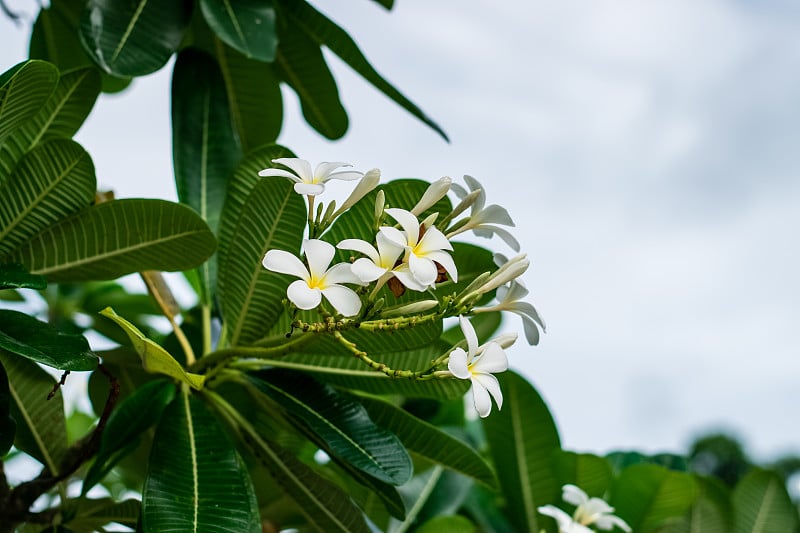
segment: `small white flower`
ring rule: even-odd
[[[476,308],[473,312],[478,313],[496,311],[508,311],[516,314],[521,317],[525,333],[526,339],[529,345],[537,345],[540,339],[539,328],[544,332],[546,328],[544,322],[532,304],[521,300],[530,293],[521,281],[512,281],[510,284],[498,287],[496,292],[497,304],[489,307]]]
[[[359,179],[364,175],[360,172],[347,170],[335,172],[336,168],[351,166],[350,164],[342,162],[323,162],[317,165],[316,169],[312,172],[310,162],[297,158],[280,158],[272,160],[273,163],[280,164],[291,169],[293,173],[282,169],[270,168],[259,171],[258,176],[277,176],[287,178],[295,182],[294,189],[298,194],[313,196],[323,193],[325,189],[324,183],[332,179],[336,179],[349,181]]]
[[[506,209],[494,204],[485,207],[486,196],[481,184],[473,177],[465,175],[464,179],[472,192],[481,191],[472,203],[470,215],[466,223],[447,235],[448,239],[457,234],[470,230],[480,237],[490,238],[496,234],[514,250],[519,252],[520,244],[510,232],[497,226],[497,224],[514,227],[514,223]],[[454,183],[450,186],[459,198],[464,198],[471,194],[459,185]]]
[[[471,391],[475,408],[483,419],[491,413],[491,397],[495,400],[498,410],[502,408],[502,393],[497,378],[492,374],[508,370],[508,362],[506,354],[498,343],[491,341],[479,347],[477,336],[471,323],[464,316],[459,316],[460,326],[467,342],[467,352],[458,346],[449,354],[448,369],[453,376],[462,379],[471,379]]]
[[[572,516],[551,504],[537,508],[540,513],[554,518],[559,526],[559,533],[589,533],[593,531],[586,526],[593,525],[602,530],[612,530],[615,526],[628,533],[631,533],[632,529],[624,520],[613,514],[614,508],[600,498],[589,498],[587,494],[575,485],[567,484],[562,487],[562,499],[566,502],[577,506]]]
[[[341,249],[359,251],[368,257],[356,259],[352,265],[352,271],[362,282],[366,283],[378,280],[380,285],[393,276],[397,277],[407,288],[417,291],[424,291],[427,287],[419,283],[410,272],[407,264],[397,264],[400,257],[404,253],[405,248],[388,239],[383,233],[378,233],[376,237],[377,249],[367,242],[360,239],[345,239],[336,246]]]
[[[287,290],[287,297],[300,309],[307,310],[316,308],[320,304],[323,295],[331,303],[337,312],[345,316],[357,315],[361,307],[361,300],[353,290],[340,284],[345,283],[364,284],[352,271],[350,263],[340,263],[328,268],[336,250],[330,243],[315,239],[307,239],[302,242],[308,264],[308,268],[294,255],[284,250],[268,250],[262,262],[263,266],[271,271],[295,276],[301,279],[291,283]]]
[[[393,227],[381,227],[380,232],[390,241],[403,248],[406,252],[403,262],[407,263],[411,274],[419,284],[428,287],[433,285],[438,275],[437,263],[443,267],[453,281],[457,283],[457,269],[452,257],[446,252],[454,249],[442,232],[433,226],[421,226],[416,216],[407,210],[396,208],[389,208],[384,211],[398,221],[403,231]],[[422,236],[420,231],[420,227],[424,228]]]

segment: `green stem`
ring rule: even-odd
[[[423,371],[417,371],[393,369],[382,363],[373,360],[366,352],[359,350],[356,344],[344,338],[342,334],[338,331],[333,333],[337,341],[355,356],[372,368],[392,378],[425,379],[429,379],[433,377],[433,367]]]
[[[309,340],[313,337],[309,335],[297,335],[283,344],[269,347],[235,347],[220,350],[210,353],[188,369],[193,372],[200,373],[207,368],[223,365],[226,361],[236,358],[263,358],[278,357],[291,352],[299,345]]]
[[[211,306],[205,303],[202,307],[202,321],[203,343],[203,348],[202,355],[205,355],[211,352],[212,341],[211,328]]]

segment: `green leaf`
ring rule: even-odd
[[[89,205],[94,197],[96,186],[93,164],[88,154],[80,145],[69,139],[55,139],[38,146],[24,156],[12,174],[0,187],[0,194],[5,200],[0,208],[0,256],[8,255],[23,243],[47,227]]]
[[[212,231],[217,231],[226,193],[226,186],[232,172],[241,157],[241,150],[233,130],[226,92],[219,68],[211,57],[197,50],[186,49],[179,54],[174,67],[172,85],[172,109],[173,159],[178,196],[181,202],[193,208],[208,224]],[[205,304],[211,304],[211,295],[215,293],[217,262],[213,257],[199,268],[200,293]]]
[[[684,473],[674,472],[653,464],[638,464],[626,468],[613,484],[610,503],[616,510],[616,514],[627,522],[635,531],[644,533],[669,524],[670,521],[677,521],[687,512],[697,497],[697,488],[692,476]]]
[[[101,203],[79,212],[58,224],[48,228],[17,249],[11,259],[27,266],[31,272],[44,275],[51,281],[76,281],[114,279],[129,273],[147,270],[172,271],[188,270],[200,264],[213,253],[216,243],[213,235],[204,221],[188,207],[166,201],[153,199],[128,199]]]
[[[83,371],[92,370],[97,367],[98,359],[96,355],[91,352],[88,341],[81,335],[76,335],[64,333],[50,325],[26,314],[11,310],[0,310],[0,348],[32,360],[60,370]]]
[[[280,34],[280,43],[275,63],[276,72],[296,93],[300,101],[304,118],[318,133],[331,140],[341,138],[348,129],[348,116],[341,102],[335,80],[323,57],[320,47],[300,32],[291,29]]]
[[[545,403],[534,387],[521,376],[510,370],[497,375],[504,398],[502,410],[492,413],[482,421],[500,484],[507,501],[506,510],[509,520],[521,531],[538,531],[544,527],[536,507],[559,501],[561,487],[556,476],[552,459],[555,452],[560,449],[560,441],[554,421]]]
[[[226,0],[222,2],[215,0],[200,0],[200,5],[203,15],[209,26],[223,42],[245,55],[261,61],[272,62],[275,58],[278,41],[275,27],[276,13],[271,1],[257,0]]]
[[[615,451],[606,455],[606,458],[610,463],[614,471],[618,473],[625,469],[626,467],[638,464],[655,464],[673,470],[684,472],[688,471],[688,466],[687,459],[683,456],[665,453],[650,455],[646,455],[633,451]]]
[[[438,428],[385,401],[364,397],[359,400],[367,410],[371,419],[378,425],[389,430],[399,438],[407,450],[417,455],[475,479],[490,487],[496,486],[496,479],[492,470],[479,454],[472,447],[442,431]]]
[[[139,435],[151,426],[158,422],[166,406],[170,404],[175,395],[175,384],[165,380],[156,380],[148,383],[137,389],[133,394],[121,401],[108,419],[106,427],[102,435],[99,451],[95,460],[85,477],[81,494],[83,495],[106,475],[122,457],[132,450],[130,445],[138,440]]]
[[[0,364],[0,458],[4,457],[8,452],[13,444],[16,431],[16,423],[10,412],[11,401],[12,401],[7,374],[2,364]]]
[[[143,0],[122,3],[111,0],[89,0],[81,18],[80,30],[82,42],[86,51],[95,63],[106,72],[118,76],[140,76],[154,72],[164,66],[178,47],[191,18],[192,2],[188,0],[176,0],[168,2],[150,2]]]
[[[283,117],[283,102],[279,79],[275,73],[272,65],[248,58],[215,39],[215,54],[226,86],[232,121],[245,154],[258,147],[275,142],[281,130]]]
[[[229,341],[232,345],[249,342],[262,337],[279,318],[284,308],[282,300],[286,298],[286,288],[291,280],[289,276],[273,273],[263,268],[262,259],[269,249],[279,249],[298,254],[301,244],[306,215],[304,201],[293,189],[291,181],[278,177],[264,177],[251,192],[241,209],[241,214],[231,236],[229,253],[226,262],[220,262],[219,284],[221,295],[222,313],[228,332]]]
[[[394,0],[372,0],[374,1],[381,6],[388,10],[392,9],[394,4]]]
[[[37,60],[28,60],[14,66],[0,76],[0,145],[10,133],[26,123],[40,111],[56,87],[58,76],[58,71],[56,67],[46,62]]]
[[[606,459],[590,454],[581,454],[564,451],[558,451],[554,458],[556,470],[560,486],[571,484],[578,486],[591,497],[603,497],[611,485],[612,471],[610,464]]]
[[[733,533],[746,533],[791,532],[796,531],[800,523],[797,509],[787,493],[784,482],[773,472],[757,469],[753,469],[738,483],[733,492],[734,522]]]
[[[381,76],[366,59],[353,39],[341,28],[303,0],[280,0],[281,10],[287,16],[294,31],[301,30],[306,37],[318,45],[327,47],[371,84],[407,111],[437,132],[445,141],[449,140],[444,131],[418,107]],[[284,51],[282,42],[279,51]]]
[[[60,464],[67,450],[66,427],[62,396],[58,394],[48,400],[48,395],[53,389],[56,382],[52,377],[30,360],[0,350],[0,362],[6,370],[9,380],[9,391],[12,401],[10,406],[11,414],[17,424],[17,429],[14,443],[17,448],[38,460],[53,474],[60,472]]]
[[[270,397],[320,439],[329,453],[370,475],[382,481],[399,486],[410,479],[412,472],[411,460],[401,442],[393,433],[373,423],[364,407],[352,398],[339,393],[331,387],[320,383],[306,375],[282,370],[267,370],[250,376],[250,380],[257,388]]]
[[[46,280],[43,276],[31,274],[20,264],[5,264],[0,266],[0,290],[12,288],[31,288],[40,290],[46,288],[47,284]]]
[[[110,498],[92,499],[81,499],[75,501],[75,506],[71,511],[74,517],[66,521],[67,525],[77,533],[101,531],[103,527],[111,523],[117,523],[135,529],[141,510],[141,502],[135,499],[128,499],[118,502]]]
[[[141,358],[143,368],[148,372],[166,375],[184,383],[195,389],[200,390],[203,386],[205,376],[186,372],[177,360],[159,345],[147,338],[134,326],[129,322],[115,313],[113,309],[109,307],[100,312],[100,314],[114,321],[125,331],[138,354]]]
[[[42,142],[55,138],[71,138],[78,130],[90,112],[100,91],[100,75],[94,68],[84,68],[66,73],[60,77],[56,89],[41,110],[21,127],[8,136],[0,148],[0,175],[9,176],[24,154]]]
[[[439,516],[427,521],[419,527],[415,529],[415,533],[477,533],[479,529],[467,518],[460,515],[454,515],[450,516]]]
[[[165,409],[157,428],[150,457],[148,475],[143,491],[142,526],[145,531],[165,531],[195,532],[202,531],[261,532],[261,527],[257,504],[247,469],[230,441],[214,417],[196,396],[183,392]]]
[[[733,510],[730,500],[728,488],[715,478],[703,478],[695,475],[695,481],[698,489],[697,498],[687,514],[681,520],[662,529],[659,529],[659,533],[728,533],[733,531]]]

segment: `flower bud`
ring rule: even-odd
[[[380,170],[376,168],[367,171],[363,177],[339,209],[334,214],[331,220],[334,219],[354,205],[376,187],[380,180]]]
[[[428,187],[423,195],[416,205],[410,212],[416,216],[417,216],[436,204],[438,201],[446,195],[450,188],[452,181],[450,177],[443,177],[434,182]]]
[[[375,219],[378,223],[381,219],[385,208],[385,194],[383,190],[382,190],[377,193],[375,204],[374,213]]]
[[[426,311],[431,309],[439,305],[439,300],[423,300],[415,302],[385,309],[382,314],[382,317],[391,317],[409,315]]]

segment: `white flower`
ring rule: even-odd
[[[521,281],[512,281],[510,284],[498,287],[496,293],[496,297],[499,303],[493,306],[473,309],[475,313],[497,311],[508,311],[516,314],[521,317],[525,333],[526,339],[529,345],[537,345],[540,339],[539,326],[544,332],[546,328],[544,322],[533,305],[527,302],[520,301],[530,293]]]
[[[332,179],[337,179],[349,181],[361,178],[363,173],[355,171],[344,171],[334,172],[337,168],[351,165],[341,162],[323,162],[318,165],[312,174],[310,162],[297,158],[279,158],[271,161],[287,167],[294,173],[281,169],[269,168],[261,170],[257,175],[262,176],[276,176],[285,177],[295,182],[294,189],[298,194],[313,196],[323,193],[325,189],[324,183]]]
[[[519,251],[520,247],[519,243],[511,233],[504,229],[497,226],[497,224],[514,227],[514,223],[506,209],[494,204],[485,207],[486,196],[479,182],[473,177],[465,175],[464,179],[472,193],[480,191],[477,197],[471,205],[471,213],[466,223],[447,235],[448,238],[471,229],[477,236],[489,238],[496,234],[514,250]],[[465,198],[470,194],[458,184],[453,183],[451,187],[459,198]]]
[[[624,520],[612,514],[614,510],[608,503],[598,497],[589,498],[587,494],[575,485],[567,484],[562,487],[562,499],[566,502],[577,506],[572,517],[557,507],[550,505],[539,507],[538,511],[542,514],[553,517],[559,525],[559,533],[586,533],[593,532],[586,526],[593,525],[602,530],[612,530],[615,526],[627,532],[631,533],[632,529]]]
[[[381,286],[391,275],[397,277],[404,286],[416,291],[424,291],[428,287],[419,283],[410,272],[407,264],[396,265],[405,248],[393,242],[382,233],[378,233],[376,237],[377,249],[367,242],[360,239],[345,239],[336,246],[341,249],[359,251],[368,257],[356,259],[352,265],[352,271],[361,281],[366,283],[378,280]]]
[[[384,211],[398,221],[403,231],[393,227],[381,227],[380,232],[390,241],[404,248],[406,252],[403,262],[408,264],[409,271],[418,283],[426,287],[432,286],[437,279],[438,273],[437,263],[443,267],[453,281],[457,283],[457,271],[455,263],[446,250],[453,251],[452,245],[443,233],[433,226],[428,227],[421,226],[416,216],[409,211],[397,208],[389,208]],[[420,230],[423,227],[422,236]]]
[[[458,346],[449,354],[448,369],[453,376],[462,379],[470,379],[474,405],[480,416],[485,418],[491,411],[491,397],[495,400],[498,410],[502,408],[503,399],[498,380],[493,374],[504,371],[508,369],[508,361],[505,353],[498,343],[491,341],[478,347],[478,338],[472,325],[464,316],[459,316],[460,326],[467,342],[467,352]]]
[[[307,310],[316,308],[321,302],[323,295],[340,314],[347,316],[355,315],[360,311],[361,301],[357,294],[351,289],[342,285],[344,283],[362,284],[362,281],[352,272],[350,263],[340,263],[328,268],[336,249],[329,243],[315,239],[307,239],[302,242],[308,264],[308,268],[294,255],[284,250],[268,250],[262,262],[263,266],[269,270],[280,273],[293,275],[301,279],[291,283],[287,290],[287,297],[300,309]]]

